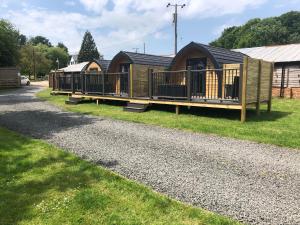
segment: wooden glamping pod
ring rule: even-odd
[[[85,86],[85,81],[93,83],[94,80],[97,79],[96,75],[106,71],[110,61],[106,60],[93,60],[93,61],[70,65],[69,66],[55,71],[51,71],[49,78],[49,87],[53,87],[53,93],[63,93],[82,92]],[[83,80],[83,75],[85,76]]]
[[[167,69],[173,59],[171,57],[167,57],[145,54],[121,51],[111,61],[107,71],[108,71],[107,77],[110,83],[110,87],[114,90],[113,92],[117,95],[135,98],[149,98],[149,83],[148,76],[150,70],[157,71],[163,70]]]
[[[265,102],[269,105],[269,111],[271,108],[271,91],[273,64],[265,61],[253,59],[241,53],[192,42],[180,50],[174,58],[169,68],[169,71],[153,72],[151,78],[152,99],[159,101],[167,101],[171,104],[179,106],[181,105],[190,106],[218,108],[241,109],[241,120],[244,121],[246,114],[246,107],[252,104],[256,104],[258,114],[259,112],[260,103]]]

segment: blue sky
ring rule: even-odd
[[[146,42],[146,52],[152,54],[169,55],[173,53],[174,40],[173,42],[172,8],[165,8],[168,2],[175,3],[175,0],[74,0],[43,0],[0,0],[0,17],[11,21],[24,34],[28,36],[42,35],[50,39],[52,43],[62,42],[66,44],[71,53],[78,52],[85,31],[90,30],[96,42],[99,51],[105,58],[110,59],[120,50],[133,51],[133,48],[138,48],[143,52],[143,43]],[[191,41],[208,43],[217,38],[223,29],[229,26],[240,25],[255,17],[263,18],[271,16],[277,16],[292,10],[300,10],[300,0],[242,0],[238,1],[230,0],[178,0],[177,3],[187,3],[186,7],[179,10],[179,32],[178,43],[179,49]]]

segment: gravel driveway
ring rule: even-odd
[[[0,125],[27,135],[46,140],[119,173],[127,177],[141,182],[160,192],[164,193],[172,197],[239,220],[251,224],[286,224],[296,225],[300,224],[300,151],[227,138],[210,135],[197,134],[152,126],[112,120],[98,117],[78,115],[73,113],[64,112],[60,109],[33,97],[39,87],[28,87],[6,94],[0,93]]]

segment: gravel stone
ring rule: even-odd
[[[41,87],[27,87],[22,89],[0,94],[0,125],[35,138],[43,139],[76,154],[84,159],[92,161],[124,176],[150,186],[155,190],[177,199],[238,220],[250,224],[277,225],[300,225],[300,151],[298,150],[210,135],[200,134],[152,126],[66,112],[33,96]]]

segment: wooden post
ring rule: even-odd
[[[56,84],[55,83],[56,73],[56,69],[54,75],[52,72],[52,89],[54,92]]]
[[[243,74],[242,93],[242,100],[241,117],[241,121],[243,124],[246,120],[247,102],[247,85],[248,67],[248,61],[249,61],[248,57],[245,57],[244,60]]]
[[[259,60],[259,63],[258,68],[259,66],[258,72],[258,76],[257,89],[256,110],[256,115],[260,115],[260,102],[261,104],[260,100],[261,101],[260,97],[261,93],[261,85],[262,69],[262,60]]]
[[[129,91],[130,95],[129,95],[131,99],[133,96],[133,64],[130,64],[130,70],[128,83],[129,85]]]
[[[153,82],[153,69],[148,68],[148,85],[149,85],[148,87],[149,91],[148,89],[149,94],[149,98],[152,99],[153,95],[153,86],[152,88]]]
[[[99,99],[96,99],[96,103],[98,107],[99,104]]]
[[[106,73],[102,72],[102,95],[105,95],[105,74]]]
[[[270,64],[271,68],[270,76],[269,93],[268,107],[267,111],[270,112],[271,112],[272,102],[272,91],[273,79],[274,67],[274,63],[272,63]]]
[[[179,115],[180,111],[180,106],[178,105],[176,105],[176,115]]]
[[[187,101],[189,101],[190,103],[191,99],[191,66],[188,66],[188,68],[186,76],[187,93]]]
[[[71,79],[72,83],[71,82],[72,86],[72,94],[75,94],[75,83],[74,85],[75,81],[74,74],[72,71],[71,75]]]

